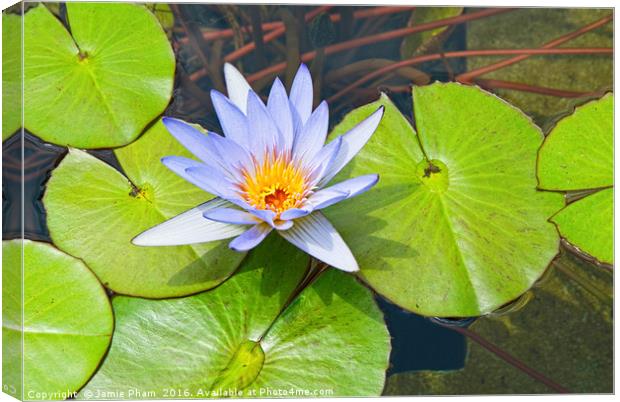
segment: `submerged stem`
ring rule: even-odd
[[[561,394],[570,393],[570,391],[538,371],[532,368],[506,351],[494,344],[490,342],[478,334],[464,327],[452,326],[443,325],[467,337],[487,350],[534,379],[542,383],[551,389]]]
[[[261,342],[263,338],[267,335],[270,330],[280,317],[292,303],[303,291],[314,283],[318,278],[329,266],[326,264],[311,257],[305,276],[297,286],[291,293],[276,316],[274,318],[270,324],[257,340],[257,342]]]

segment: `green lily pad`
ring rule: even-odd
[[[67,3],[67,13],[72,33],[42,4],[27,12],[25,18],[25,83],[25,126],[45,141],[82,148],[119,147],[136,139],[147,124],[163,112],[171,97],[175,65],[174,55],[167,38],[155,16],[143,6],[134,4],[82,3]]]
[[[411,35],[405,37],[401,45],[401,55],[403,59],[409,58],[426,53],[434,49],[439,47],[452,30],[454,28],[449,26],[444,26],[432,30],[421,32]],[[408,26],[413,26],[456,16],[461,15],[463,11],[463,7],[416,7],[411,13]]]
[[[155,15],[165,31],[170,34],[172,29],[174,28],[174,15],[169,5],[164,3],[145,3],[145,6]]]
[[[603,189],[569,204],[551,219],[557,224],[561,235],[578,248],[604,263],[613,264],[613,188],[613,111],[613,94],[609,93],[599,100],[593,101],[577,108],[573,114],[559,121],[546,138],[539,152],[538,171],[539,186],[543,189],[557,191],[594,190]]]
[[[83,151],[71,149],[51,175],[44,197],[49,232],[54,244],[62,250],[84,260],[106,286],[118,293],[153,298],[182,296],[209,289],[221,283],[237,268],[244,256],[229,249],[226,240],[187,246],[161,247],[139,247],[131,244],[131,239],[143,231],[213,198],[213,196],[194,186],[167,169],[159,160],[166,155],[192,156],[167,131],[160,120],[138,140],[128,146],[116,150],[115,154],[126,176],[104,162]]]
[[[613,264],[613,188],[599,191],[589,196],[569,204],[552,217],[552,221],[557,224],[561,235],[573,245],[577,246],[580,250],[594,257],[603,263]]]
[[[467,22],[467,49],[501,49],[536,48],[612,14],[610,9],[596,8],[520,8],[500,15]],[[613,57],[609,55],[557,55],[553,56],[533,56],[512,65],[482,76],[479,78],[502,80],[564,90],[588,93],[595,92],[613,87]],[[578,103],[584,102],[584,98],[560,97],[507,89],[496,89],[496,93],[528,114],[543,128],[557,116],[566,114]],[[580,36],[566,43],[563,47],[613,47],[613,21],[604,26]],[[498,57],[467,57],[467,70],[473,70],[512,57],[500,56]]]
[[[478,319],[469,329],[570,391],[576,393],[613,393],[613,276],[610,270],[603,269],[567,254],[554,263],[548,277],[532,291],[533,297],[522,309],[505,315],[493,315]],[[385,395],[416,395],[519,394],[557,393],[542,383],[525,374],[476,343],[468,340],[468,354],[464,369],[452,371],[424,371],[396,374],[388,378]]]
[[[22,56],[21,45],[22,32],[21,19],[19,15],[2,12],[2,19],[2,100],[2,140],[5,140],[21,127],[22,103],[21,98],[22,94],[21,83],[21,60]]]
[[[613,186],[613,94],[609,93],[599,100],[590,102],[575,109],[574,113],[558,122],[546,138],[540,152],[538,164],[538,175],[540,188],[548,190],[564,191],[590,189]]]
[[[22,321],[22,305],[18,293],[11,292],[11,288],[3,286],[3,349],[10,351],[3,358],[4,383],[18,390],[14,396],[21,397],[21,371],[14,371],[21,367],[23,333],[23,352],[24,398],[31,400],[64,400],[83,386],[95,371],[109,346],[114,326],[111,307],[105,291],[90,270],[80,261],[61,252],[49,244],[25,240],[22,247],[22,240],[3,241],[3,279],[21,279],[22,249],[24,265],[24,300]]]
[[[23,369],[22,355],[23,345],[21,331],[11,331],[3,329],[11,326],[18,329],[23,327],[22,302],[23,297],[22,286],[21,253],[19,242],[15,241],[3,241],[2,268],[2,321],[3,325],[2,338],[2,376],[3,392],[20,400],[23,399],[22,375]]]
[[[343,236],[357,258],[363,279],[374,289],[398,305],[423,315],[442,316],[475,316],[492,311],[522,294],[539,278],[558,250],[559,238],[555,228],[546,220],[562,206],[562,195],[536,191],[536,153],[542,141],[541,131],[518,110],[494,96],[475,87],[438,83],[413,89],[416,123],[419,137],[406,119],[384,94],[379,101],[352,111],[334,130],[335,135],[341,134],[382,105],[386,108],[382,122],[369,142],[335,181],[364,174],[379,173],[379,185],[363,195],[328,208],[326,214]],[[426,162],[418,140],[433,164]]]
[[[334,270],[326,271],[285,309],[286,302],[304,275],[308,262],[307,256],[273,233],[266,241],[249,255],[241,270],[215,290],[184,298],[157,301],[115,296],[113,303],[117,325],[109,355],[98,372],[77,397],[85,399],[99,399],[112,396],[116,399],[157,398],[198,398],[232,396],[239,397],[274,397],[379,395],[383,389],[390,348],[390,337],[371,292],[347,274]]]

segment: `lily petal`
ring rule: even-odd
[[[185,170],[191,167],[199,167],[204,165],[192,159],[187,158],[178,156],[168,156],[162,158],[161,161],[165,166],[178,175],[198,187],[201,187],[194,179],[185,172]]]
[[[178,142],[200,159],[207,163],[213,163],[215,156],[210,148],[209,148],[207,139],[208,135],[199,131],[198,129],[178,119],[167,117],[163,117],[162,122],[170,133],[176,138]]]
[[[272,227],[265,223],[261,223],[254,226],[237,237],[228,244],[230,248],[236,251],[246,251],[251,249],[255,247],[273,230]]]
[[[318,184],[324,176],[328,169],[331,167],[340,151],[343,144],[343,138],[341,135],[324,147],[315,157],[312,161],[308,163],[310,173],[309,180],[313,183],[313,187],[320,187]]]
[[[211,98],[221,126],[224,133],[225,137],[233,141],[247,149],[249,149],[249,134],[247,118],[245,114],[233,103],[221,93],[215,90],[211,90]]]
[[[250,169],[253,166],[251,157],[247,150],[234,141],[232,140],[210,132],[207,138],[209,148],[220,161],[220,165],[234,177],[238,180],[242,177],[240,168]]]
[[[247,109],[248,123],[252,130],[250,134],[253,138],[251,138],[255,155],[262,158],[262,151],[272,150],[277,146],[283,142],[282,138],[279,131],[266,107],[255,92],[250,91],[248,95],[248,102]]]
[[[293,118],[288,97],[284,86],[280,80],[276,78],[271,88],[267,103],[267,108],[281,133],[284,141],[283,148],[289,150],[292,148],[294,137],[294,133]]]
[[[282,220],[287,221],[296,219],[305,216],[309,214],[313,211],[313,209],[311,205],[304,205],[304,207],[302,208],[291,208],[281,213],[280,218]]]
[[[274,227],[276,229],[280,231],[282,231],[290,229],[294,224],[295,223],[291,220],[279,220],[275,222]]]
[[[248,92],[252,89],[241,73],[230,63],[226,63],[224,66],[224,73],[227,90],[229,99],[245,114],[246,110]]]
[[[276,214],[274,211],[270,210],[266,210],[256,209],[253,208],[247,211],[252,214],[262,221],[268,224],[272,227],[274,227],[275,226],[274,221]]]
[[[253,215],[247,212],[238,209],[230,208],[219,208],[219,209],[207,211],[202,215],[206,218],[218,222],[240,225],[253,225],[261,222]]]
[[[298,160],[306,159],[311,161],[318,153],[322,149],[326,139],[329,125],[329,111],[327,102],[323,101],[315,110],[304,125],[299,134],[295,139],[293,151]]]
[[[382,118],[384,110],[383,105],[377,110],[342,136],[342,144],[334,160],[327,169],[323,177],[319,182],[319,188],[328,183],[342,168],[349,163],[352,158],[357,154],[368,141],[377,128]]]
[[[378,183],[379,177],[377,174],[369,174],[345,180],[332,186],[323,189],[318,191],[308,198],[308,201],[310,201],[314,204],[315,202],[313,201],[315,197],[320,197],[320,194],[324,192],[346,193],[348,198],[354,197],[368,190]],[[316,209],[320,209],[317,206]]]
[[[338,189],[327,188],[316,192],[309,197],[307,201],[312,207],[313,210],[319,210],[328,207],[345,199],[349,198],[350,193],[347,191],[341,191]]]
[[[235,199],[239,198],[238,194],[233,191],[234,184],[232,183],[222,175],[220,171],[207,166],[192,166],[185,169],[185,172],[191,182],[204,190],[227,200]]]
[[[233,205],[228,202],[219,198],[211,200],[172,218],[156,226],[141,233],[132,240],[133,244],[139,246],[168,246],[194,244],[230,238],[237,236],[246,230],[245,226],[234,225],[216,222],[203,218],[203,214],[209,211]]]
[[[327,264],[344,271],[351,272],[358,271],[359,268],[355,259],[349,248],[333,226],[320,212],[315,212],[307,216],[297,219],[294,226],[290,229],[285,231],[279,231],[278,233],[294,245]]]
[[[301,118],[295,107],[289,99],[289,106],[291,111],[293,123],[294,139],[300,134],[303,127],[303,122],[302,124]]]
[[[313,87],[311,75],[306,65],[302,63],[299,68],[294,78],[291,89],[290,99],[301,119],[302,124],[305,124],[312,112],[313,94]]]

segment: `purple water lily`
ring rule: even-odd
[[[378,174],[359,176],[325,188],[329,182],[364,146],[376,129],[383,115],[383,106],[345,134],[325,145],[329,120],[328,107],[325,100],[312,112],[313,91],[311,75],[303,63],[295,76],[289,96],[280,80],[275,78],[266,106],[238,70],[226,63],[224,71],[229,99],[216,90],[211,92],[212,100],[224,133],[224,137],[214,133],[205,134],[188,124],[174,118],[164,118],[163,122],[172,135],[201,161],[175,156],[164,157],[162,163],[183,178],[217,197],[144,232],[132,240],[135,245],[150,246],[193,244],[235,237],[230,243],[231,248],[238,251],[246,251],[256,246],[274,229],[288,241],[326,264],[345,271],[358,271],[358,265],[348,246],[320,210],[366,191],[378,182]]]

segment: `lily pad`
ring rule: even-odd
[[[364,174],[378,173],[381,179],[375,188],[353,200],[345,201],[327,209],[326,214],[350,246],[360,265],[362,279],[385,297],[404,308],[423,315],[438,316],[474,316],[490,312],[521,295],[539,278],[558,251],[559,238],[554,226],[546,220],[562,206],[562,195],[537,191],[535,172],[537,150],[544,139],[539,129],[518,110],[494,96],[475,87],[438,83],[412,89],[418,137],[407,120],[384,94],[379,101],[352,111],[335,129],[333,135],[339,135],[370,114],[380,105],[385,105],[385,114],[379,127],[369,142],[335,181]],[[431,162],[427,162],[420,143]]]
[[[21,65],[22,54],[21,47],[22,30],[21,19],[19,15],[2,12],[2,100],[2,140],[5,140],[21,127],[22,108]]]
[[[22,286],[21,253],[19,241],[3,241],[2,266],[2,322],[3,326],[2,335],[2,378],[3,392],[20,400],[23,400],[23,383],[22,379],[23,365],[22,356],[23,344],[21,331],[11,331],[4,328],[11,327],[21,329],[23,325],[22,303],[23,297]]]
[[[3,349],[10,351],[3,358],[3,369],[6,376],[3,380],[3,384],[13,383],[20,393],[21,371],[12,371],[21,367],[22,349],[21,344],[23,332],[24,396],[30,400],[64,400],[83,386],[95,371],[109,346],[114,325],[111,307],[104,289],[89,269],[80,261],[61,252],[49,244],[25,240],[22,247],[22,240],[3,241],[3,277],[10,280],[21,278],[22,249],[24,266],[24,304],[18,299],[19,295],[3,287]]]
[[[493,315],[478,319],[469,329],[573,393],[613,393],[613,276],[610,270],[602,269],[568,254],[554,262],[549,275],[541,284],[532,290],[533,298],[520,310],[504,315]],[[385,395],[416,395],[519,394],[557,393],[545,385],[522,372],[474,342],[468,340],[468,355],[464,369],[452,371],[422,371],[397,374],[388,378]]]
[[[115,296],[113,303],[117,325],[109,355],[98,372],[77,397],[85,399],[101,399],[114,394],[115,399],[161,398],[252,397],[274,397],[379,395],[383,389],[390,348],[390,339],[381,314],[370,291],[350,276],[337,270],[327,270],[286,308],[286,302],[304,275],[308,264],[307,256],[273,233],[265,243],[251,253],[240,271],[216,289],[186,298],[158,301]]]
[[[426,53],[440,46],[454,28],[449,26],[445,26],[418,33],[405,37],[401,45],[401,55],[403,59],[409,58]],[[463,7],[416,7],[411,13],[408,26],[413,26],[421,24],[458,16],[463,13]]]
[[[164,3],[145,3],[145,5],[157,18],[165,31],[169,34],[171,34],[171,32],[174,27],[174,15],[169,5]]]
[[[212,288],[228,278],[239,265],[245,255],[229,250],[226,240],[187,246],[159,247],[139,247],[131,244],[131,239],[143,231],[213,198],[214,197],[169,171],[159,160],[166,155],[192,156],[167,131],[160,120],[138,140],[128,146],[116,150],[115,154],[126,176],[104,162],[83,151],[71,149],[51,175],[44,197],[49,232],[54,244],[64,251],[85,261],[106,286],[118,293],[153,298],[183,296]]]
[[[571,203],[551,218],[556,223],[562,236],[575,246],[604,263],[613,264],[613,187],[613,111],[613,94],[609,93],[599,100],[590,102],[576,109],[573,114],[559,121],[546,138],[539,152],[538,171],[539,187],[546,190],[572,192],[570,191],[594,190],[594,193]]]
[[[67,12],[71,33],[43,4],[28,11],[25,17],[25,69],[24,73],[25,125],[29,130],[48,142],[82,148],[116,147],[129,143],[139,136],[145,126],[163,112],[171,97],[175,65],[174,55],[167,38],[155,16],[143,6],[134,4],[82,3],[67,3]]]

